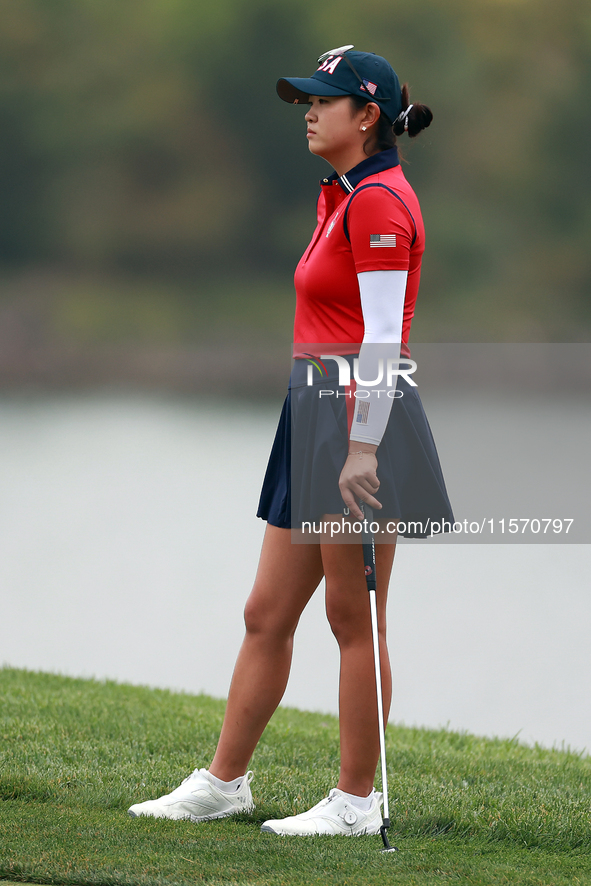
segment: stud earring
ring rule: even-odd
[[[362,131],[366,131],[366,126],[363,126],[361,127]]]

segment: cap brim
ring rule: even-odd
[[[289,103],[298,103],[307,102],[310,95],[329,96],[341,96],[350,94],[345,90],[339,89],[331,85],[323,83],[321,80],[312,78],[282,78],[278,80],[276,87],[277,93],[281,99]]]

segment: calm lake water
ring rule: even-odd
[[[225,696],[242,634],[242,607],[255,572],[264,526],[253,514],[280,407],[122,394],[3,399],[0,403],[0,662],[14,666],[132,682]],[[506,736],[519,735],[523,741],[591,749],[590,592],[591,550],[588,544],[566,544],[552,537],[547,544],[401,543],[397,552],[389,605],[389,635],[394,673],[393,721]],[[568,516],[588,494],[591,426],[586,402],[560,403],[549,416],[547,402],[482,403],[466,397],[435,402],[428,410],[456,514],[469,516],[470,506],[499,515],[510,491],[522,511],[504,512],[507,517]],[[336,713],[338,654],[324,615],[322,586],[304,614],[297,636],[292,676],[283,704]],[[311,671],[307,662],[309,652],[326,660],[321,673]],[[502,453],[503,428],[511,427],[511,446]],[[500,457],[491,461],[483,441],[489,442]]]

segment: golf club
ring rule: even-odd
[[[367,588],[369,593],[376,682],[379,735],[383,801],[383,821],[380,832],[384,845],[383,852],[392,852],[397,851],[396,847],[391,846],[388,839],[387,830],[390,826],[388,796],[385,744],[385,729],[383,709],[381,671],[380,660],[376,595],[376,564],[374,535],[370,528],[373,521],[373,509],[366,503],[359,503],[365,519],[362,524],[362,543],[365,573]]]

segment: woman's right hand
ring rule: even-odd
[[[356,444],[358,448],[350,450],[339,479],[339,488],[344,502],[353,516],[360,520],[365,518],[359,506],[359,501],[369,504],[373,509],[380,510],[382,506],[375,497],[380,485],[377,475],[377,458],[375,454],[377,447],[366,444]]]

